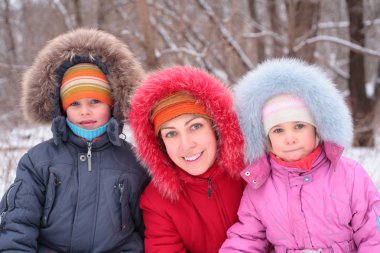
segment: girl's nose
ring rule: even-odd
[[[286,134],[285,140],[287,144],[294,144],[296,142],[296,138],[294,134],[290,132]]]

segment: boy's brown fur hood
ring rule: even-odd
[[[133,90],[141,81],[144,75],[144,71],[129,49],[126,44],[111,34],[95,29],[87,29],[81,28],[61,35],[48,42],[46,46],[38,53],[32,65],[24,74],[22,80],[22,91],[21,106],[24,116],[27,120],[42,123],[48,123],[52,121],[54,117],[60,116],[62,112],[59,99],[59,88],[61,84],[61,79],[64,72],[68,67],[80,62],[90,62],[96,64],[105,72],[113,91],[114,103],[112,113],[113,117],[122,122],[126,113],[129,108],[129,97]]]

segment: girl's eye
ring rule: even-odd
[[[194,130],[198,129],[202,127],[202,124],[200,123],[196,123],[192,125],[191,124],[191,129]]]
[[[273,133],[277,133],[278,134],[284,131],[283,130],[282,128],[276,128],[272,130]]]
[[[297,124],[296,124],[295,128],[297,129],[301,129],[305,127],[305,125],[301,123]]]

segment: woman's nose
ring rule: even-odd
[[[193,148],[195,144],[191,137],[187,134],[183,134],[182,136],[181,134],[181,145],[180,143],[182,150],[187,150]]]

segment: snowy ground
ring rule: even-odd
[[[31,147],[44,140],[51,138],[51,134],[50,127],[44,126],[23,126],[16,128],[8,130],[10,131],[3,130],[0,139],[0,164],[2,165],[0,169],[0,195],[1,197],[13,180],[15,176],[15,172],[18,161],[25,152]],[[367,171],[368,173],[373,179],[377,187],[380,189],[380,135],[378,135],[376,141],[376,148],[372,149],[368,148],[350,148],[345,151],[345,155],[360,162]],[[129,140],[132,139],[127,128],[124,132]]]

